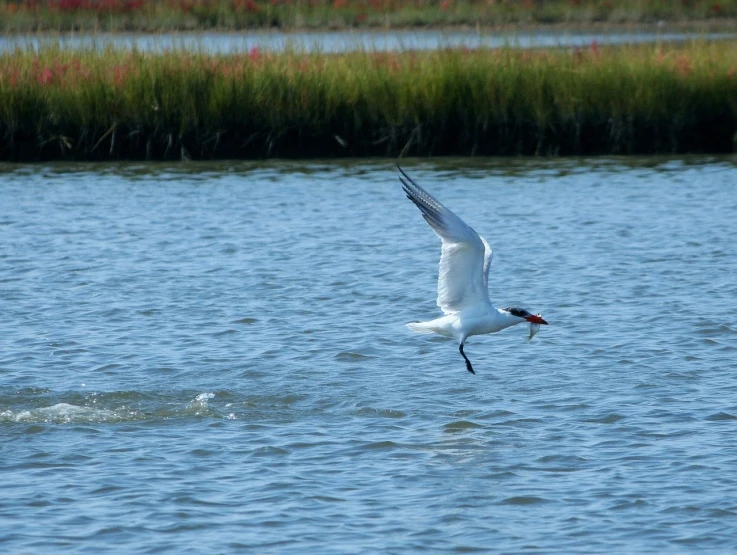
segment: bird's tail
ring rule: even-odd
[[[434,327],[435,326],[431,326],[432,322],[412,322],[405,325],[412,331],[417,333],[430,334],[435,332]]]

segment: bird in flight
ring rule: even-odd
[[[410,178],[399,166],[402,187],[407,196],[420,210],[424,218],[442,242],[439,268],[437,304],[445,315],[432,321],[407,323],[410,330],[420,333],[434,333],[454,339],[459,343],[459,352],[463,357],[468,371],[475,374],[471,363],[464,351],[464,345],[469,336],[493,333],[526,321],[530,323],[530,340],[541,326],[549,324],[540,316],[520,307],[495,308],[491,303],[488,294],[488,275],[492,257],[492,251],[486,240]]]

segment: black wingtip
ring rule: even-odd
[[[404,178],[406,178],[413,186],[417,187],[416,183],[413,180],[397,163],[397,167],[400,172]],[[400,179],[403,183],[405,182],[401,179],[403,178],[401,176]]]

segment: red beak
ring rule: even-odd
[[[548,325],[548,323],[539,315],[531,315],[525,319],[530,322],[535,324],[539,324]]]

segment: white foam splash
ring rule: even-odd
[[[215,397],[214,393],[205,392],[198,395],[192,400],[188,406],[188,412],[197,416],[201,416],[209,414],[211,412],[207,402],[211,399]]]
[[[218,411],[209,406],[209,401],[217,395],[211,392],[204,392],[197,395],[184,405],[173,406],[167,402],[165,410],[155,409],[143,410],[136,408],[135,403],[101,409],[100,405],[106,399],[101,399],[96,395],[89,396],[84,405],[77,405],[64,402],[45,407],[9,409],[0,411],[0,422],[61,424],[90,423],[114,423],[128,421],[136,421],[159,417],[170,418],[185,416],[214,417],[226,417],[220,415]],[[228,420],[237,418],[234,412],[227,415]]]
[[[8,422],[49,423],[85,423],[119,421],[124,419],[121,415],[113,411],[64,403],[59,403],[48,407],[44,407],[28,410],[21,410],[16,412],[9,410],[0,413],[0,420]]]

